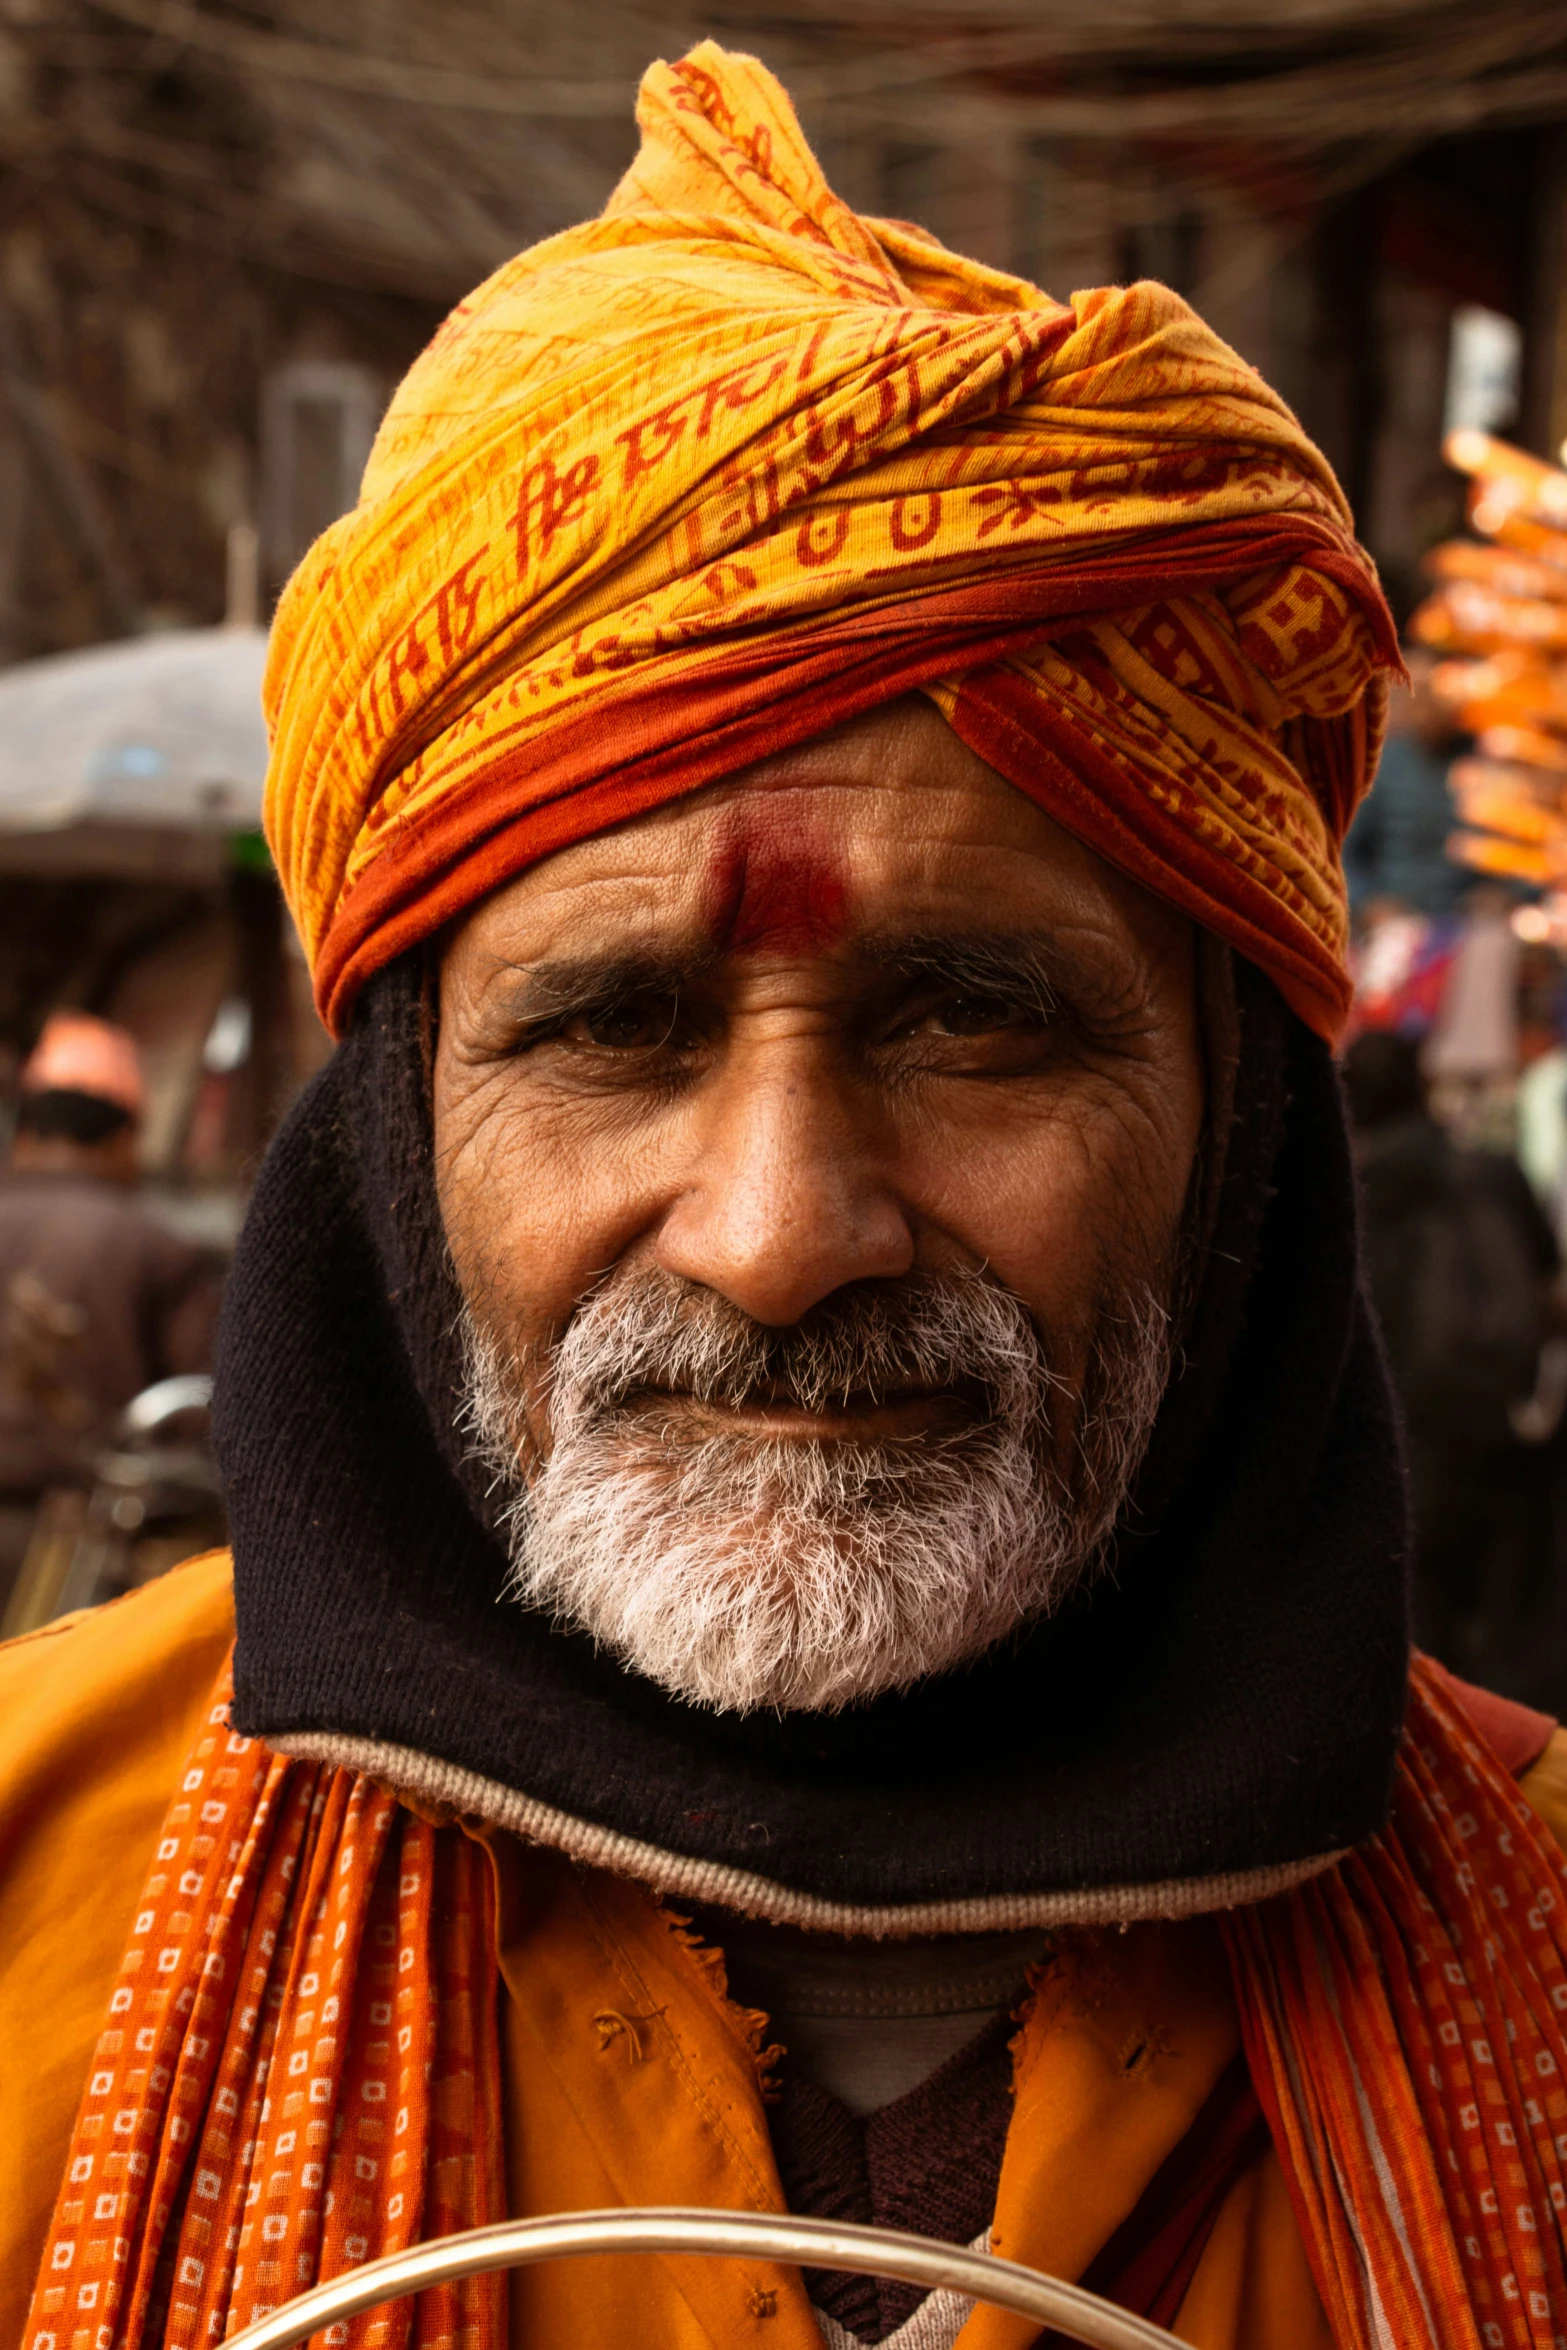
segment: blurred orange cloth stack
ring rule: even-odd
[[[1567,473],[1477,431],[1450,434],[1446,452],[1451,463],[1475,477],[1467,508],[1473,528],[1495,544],[1456,540],[1435,550],[1426,566],[1437,585],[1411,622],[1414,637],[1444,656],[1435,673],[1435,689],[1477,739],[1475,755],[1455,762],[1451,779],[1463,826],[1450,845],[1452,854],[1476,869],[1553,889],[1567,884]]]
[[[642,84],[642,151],[600,218],[517,257],[457,308],[392,400],[356,508],[317,543],[282,600],[266,691],[274,741],[267,828],[329,1022],[339,1032],[366,977],[538,859],[912,688],[928,691],[970,746],[1095,848],[1259,962],[1314,1029],[1335,1034],[1349,999],[1339,843],[1376,760],[1386,669],[1398,665],[1390,621],[1332,473],[1279,398],[1170,291],[1153,283],[1075,294],[1069,303],[946,251],[919,229],[857,217],[828,188],[779,86],[755,61],[705,45]]]

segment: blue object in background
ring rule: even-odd
[[[1377,897],[1394,896],[1416,911],[1437,917],[1454,911],[1475,876],[1451,864],[1445,845],[1458,820],[1447,777],[1458,748],[1433,751],[1411,731],[1388,736],[1371,791],[1354,819],[1345,843],[1344,862],[1352,910]]]

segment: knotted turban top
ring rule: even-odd
[[[1092,847],[1256,962],[1309,1027],[1331,1040],[1349,1001],[1340,841],[1373,769],[1396,639],[1334,474],[1281,400],[1169,290],[1153,282],[1077,293],[1067,302],[946,250],[920,228],[858,216],[831,193],[776,80],[756,62],[704,42],[680,63],[652,66],[640,90],[641,151],[599,218],[518,255],[455,309],[394,395],[353,510],[318,540],[283,594],[268,667],[268,833],[328,1022],[339,1034],[367,977],[543,857],[914,688],[926,691],[973,750]]]

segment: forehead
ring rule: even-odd
[[[1141,933],[1180,923],[1178,917],[1104,862],[968,749],[927,701],[917,698],[888,707],[591,840],[560,851],[486,901],[464,926],[508,959],[613,950],[624,941],[691,939],[726,953],[847,949],[858,932],[1033,926]]]

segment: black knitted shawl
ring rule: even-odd
[[[507,1562],[488,1525],[484,1481],[454,1430],[457,1298],[434,1195],[421,970],[411,958],[368,987],[347,1042],[293,1110],[263,1166],[231,1278],[220,1352],[217,1428],[237,1561],[237,1726],[284,1748],[350,1760],[591,1855],[597,1851],[677,1888],[774,1915],[878,1931],[1199,1909],[1263,1893],[1378,1829],[1385,1815],[1407,1670],[1403,1489],[1388,1384],[1358,1283],[1352,1174],[1332,1059],[1249,966],[1239,965],[1235,1112],[1183,1352],[1113,1565],[1054,1618],[968,1667],[833,1716],[727,1718],[678,1701],[502,1595]]]

